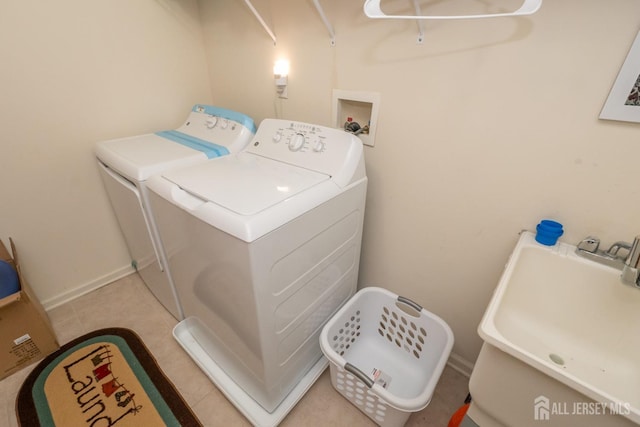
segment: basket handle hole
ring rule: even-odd
[[[400,301],[396,301],[395,304],[397,308],[406,314],[414,318],[420,318],[420,316],[421,312],[411,305],[408,305]]]

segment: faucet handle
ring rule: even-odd
[[[578,250],[588,252],[594,253],[598,250],[600,242],[600,239],[596,237],[592,236],[588,236],[579,243],[577,247]]]
[[[622,249],[627,251],[631,250],[632,244],[622,241],[618,241],[611,245],[609,249],[606,252],[608,255],[614,257],[619,257],[618,252]],[[628,257],[620,257],[625,259]]]

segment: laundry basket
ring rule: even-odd
[[[374,287],[367,287],[356,293],[325,325],[320,336],[320,345],[325,356],[329,359],[332,385],[346,398],[379,425],[384,427],[403,426],[412,412],[420,411],[428,405],[452,348],[454,339],[450,328],[444,321],[407,298],[401,297],[385,289]]]

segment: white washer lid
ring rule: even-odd
[[[138,136],[100,142],[96,146],[96,154],[98,158],[110,167],[129,178],[139,182],[147,180],[151,175],[159,173],[168,168],[184,166],[208,159],[204,153],[177,143],[163,137],[153,134],[147,134]]]
[[[191,167],[171,170],[164,172],[162,176],[187,192],[207,201],[212,202],[238,214],[247,216],[256,214],[320,183],[331,179],[328,175],[291,165],[250,153],[241,152],[236,155],[227,156],[211,160]]]

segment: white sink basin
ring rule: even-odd
[[[596,401],[622,409],[619,414],[640,424],[640,291],[620,283],[620,271],[582,258],[575,254],[575,246],[559,243],[552,247],[544,246],[536,242],[532,233],[524,231],[507,265],[479,327],[479,335],[488,343]]]

